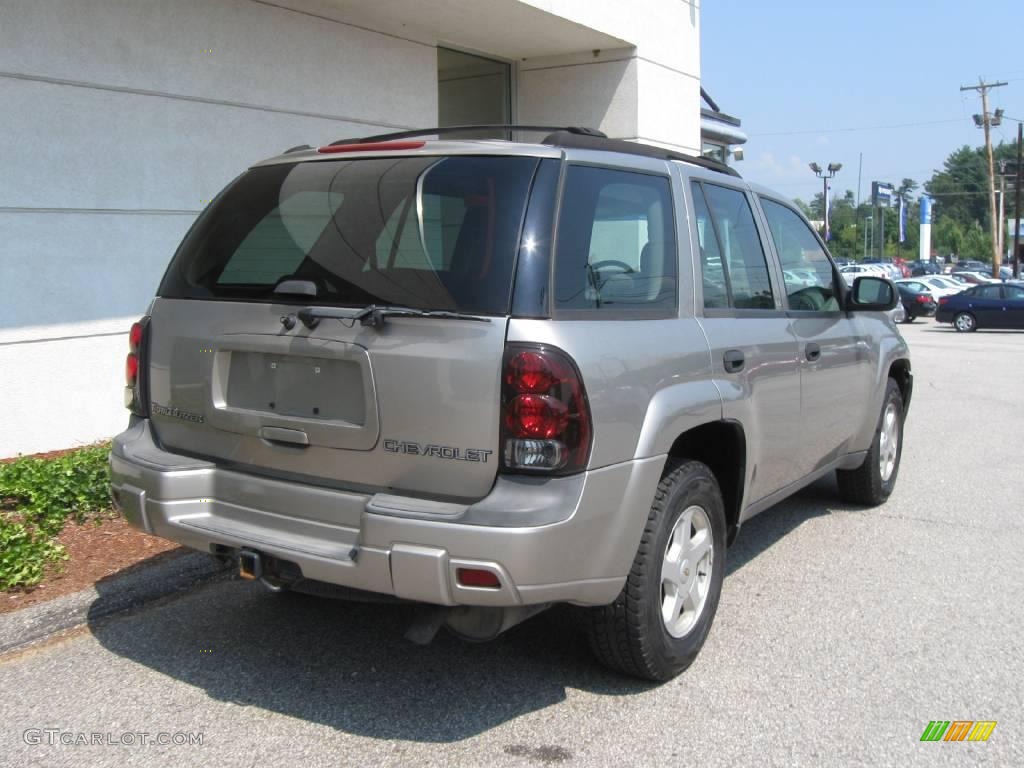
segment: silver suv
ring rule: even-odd
[[[912,381],[907,346],[885,313],[897,303],[894,287],[882,277],[861,277],[848,289],[814,230],[786,198],[743,181],[728,166],[579,129],[559,129],[537,143],[435,139],[407,133],[298,149],[255,165],[228,186],[196,221],[169,266],[146,316],[131,329],[126,394],[131,424],[112,444],[113,497],[129,521],[140,529],[218,556],[271,588],[389,597],[431,605],[410,635],[425,641],[441,625],[472,639],[487,639],[556,602],[582,605],[593,650],[603,663],[653,681],[670,679],[692,663],[709,633],[723,582],[728,547],[745,521],[832,470],[847,501],[873,506],[887,499],[896,481]]]

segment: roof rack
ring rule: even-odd
[[[540,143],[557,147],[609,151],[660,159],[682,161],[724,174],[739,177],[739,173],[733,168],[721,162],[709,158],[694,156],[655,146],[619,139],[612,139],[597,129],[575,126],[547,126],[504,124],[484,124],[437,127],[411,130],[334,141],[328,146],[334,146],[392,141],[425,136],[440,136],[469,132],[520,131],[549,132]]]
[[[612,139],[605,137],[597,137],[560,132],[556,132],[546,137],[542,143],[558,147],[610,151],[661,159],[682,161],[721,173],[737,177],[741,176],[735,169],[721,162],[705,157],[694,156],[656,146],[619,139]]]
[[[335,141],[328,146],[335,146],[349,144],[370,143],[435,135],[439,136],[469,132],[518,131],[549,132],[566,132],[573,135],[589,136],[601,138],[606,138],[606,134],[596,129],[579,126],[546,126],[507,124],[480,124],[478,125],[460,125],[417,129]]]

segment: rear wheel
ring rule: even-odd
[[[706,639],[716,612],[724,576],[726,529],[724,506],[716,479],[707,466],[699,462],[673,460],[659,484],[638,551],[623,590],[613,604],[588,611],[588,636],[594,653],[602,663],[618,671],[648,680],[665,681],[678,675],[693,663]]]
[[[958,332],[972,332],[977,330],[977,325],[975,317],[969,313],[962,312],[955,315],[953,323],[955,328]]]
[[[845,501],[868,506],[876,506],[885,502],[894,488],[901,460],[904,413],[902,396],[897,382],[890,378],[887,383],[882,410],[871,446],[862,465],[854,470],[837,470],[837,480],[840,494]]]

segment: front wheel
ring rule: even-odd
[[[617,671],[652,681],[666,681],[681,673],[694,662],[706,639],[717,609],[725,570],[726,526],[723,500],[715,477],[707,466],[697,461],[670,460],[656,493],[634,562],[623,589],[613,604],[588,610],[588,635],[592,649],[601,662]]]
[[[977,327],[976,320],[973,315],[965,312],[961,312],[956,315],[953,322],[955,329],[959,332],[971,332],[976,331]]]
[[[893,491],[898,473],[902,452],[902,439],[904,420],[904,407],[902,395],[897,382],[890,378],[887,382],[882,410],[871,446],[861,466],[852,470],[837,470],[836,475],[841,497],[847,502],[869,506],[876,506],[885,502]]]

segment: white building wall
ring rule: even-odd
[[[547,115],[557,124],[566,123],[596,127],[613,137],[643,141],[694,154],[700,154],[700,0],[631,0],[627,2],[596,2],[592,0],[523,0],[524,3],[630,43],[632,48],[600,49],[520,62],[520,118],[525,122]]]
[[[0,98],[4,116],[0,163],[0,457],[67,447],[109,437],[127,422],[121,399],[127,326],[144,311],[179,240],[206,203],[247,164],[297,144],[326,142],[340,137],[437,124],[436,44],[498,56],[516,65],[518,122],[594,125],[614,137],[637,139],[694,152],[699,150],[699,4],[678,0],[274,0],[0,0]]]
[[[144,311],[178,242],[204,204],[249,163],[297,144],[326,142],[344,136],[433,124],[437,115],[436,47],[251,0],[32,0],[0,0],[0,100],[5,115],[0,159],[0,457],[66,447],[108,438],[128,421],[121,399],[127,328]]]

